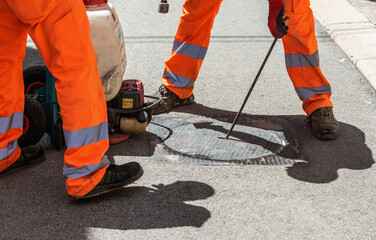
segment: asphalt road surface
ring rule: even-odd
[[[267,2],[263,0],[229,0],[223,2],[212,31],[212,40],[194,90],[196,104],[180,108],[173,112],[155,116],[147,131],[109,149],[108,154],[112,162],[121,163],[138,160],[144,168],[144,176],[134,184],[120,191],[85,201],[73,202],[66,196],[64,178],[62,174],[63,152],[46,147],[47,161],[35,167],[16,172],[0,179],[0,219],[1,239],[369,239],[376,239],[376,174],[375,170],[376,148],[376,92],[351,62],[317,23],[316,28],[322,70],[330,82],[333,92],[334,113],[340,124],[340,137],[334,141],[321,141],[314,138],[310,133],[300,101],[285,70],[282,42],[278,42],[239,120],[239,128],[234,129],[237,138],[250,144],[250,139],[257,139],[260,147],[270,150],[280,160],[238,161],[218,162],[179,150],[170,149],[175,142],[164,143],[167,134],[157,127],[168,128],[173,137],[174,131],[185,124],[192,124],[197,130],[205,128],[211,134],[220,132],[233,120],[273,40],[267,29]],[[160,85],[164,62],[169,56],[181,12],[182,0],[170,1],[170,11],[167,15],[157,14],[158,0],[113,0],[124,31],[128,63],[124,79],[142,79],[147,94],[153,94]],[[287,140],[285,145],[251,133],[241,135],[243,127],[278,133],[280,138]],[[23,68],[42,63],[35,49],[29,43]],[[289,151],[275,152],[273,146],[282,146]],[[223,147],[229,152],[233,148]]]

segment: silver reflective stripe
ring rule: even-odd
[[[196,59],[203,60],[205,57],[207,50],[207,48],[205,47],[199,46],[194,44],[182,43],[175,40],[173,44],[173,47],[172,52],[176,52],[176,53],[188,56]]]
[[[19,128],[23,128],[23,117],[24,113],[22,112],[16,112],[11,115],[12,116],[6,117],[0,117],[0,134],[3,134],[7,132],[11,129]]]
[[[8,144],[7,148],[0,149],[0,161],[5,159],[6,158],[7,158],[17,149],[18,145],[18,141],[16,140],[14,141],[13,141],[9,143]]]
[[[305,100],[309,99],[313,96],[317,94],[331,94],[331,89],[330,85],[324,85],[322,86],[311,88],[304,87],[298,88],[295,89],[298,95],[301,100]]]
[[[164,71],[163,77],[165,78],[173,84],[174,86],[182,88],[187,88],[191,86],[194,82],[194,80],[187,78],[169,71]]]
[[[86,166],[79,168],[75,168],[64,164],[63,169],[63,175],[68,178],[72,178],[75,179],[83,177],[88,175],[92,173],[105,166],[108,166],[110,163],[106,156],[103,156],[101,162],[96,164]]]
[[[319,65],[319,55],[317,50],[315,53],[311,55],[295,54],[285,54],[286,66],[287,67],[302,67],[309,66],[318,67]]]
[[[64,131],[65,141],[66,139],[66,144],[68,148],[74,148],[84,146],[91,143],[95,143],[97,142],[108,138],[108,125],[107,121],[96,126],[74,131]]]

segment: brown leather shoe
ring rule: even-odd
[[[316,109],[308,118],[307,116],[307,121],[311,128],[311,132],[313,136],[319,139],[324,140],[332,140],[337,138],[339,134],[339,125],[336,119],[335,118],[331,107],[324,107],[322,108]]]
[[[188,97],[184,99],[180,99],[177,95],[168,89],[163,85],[161,85],[158,90],[158,93],[154,95],[158,95],[162,97],[162,99],[160,103],[156,106],[152,108],[152,114],[156,115],[157,114],[163,113],[169,111],[174,108],[185,105],[188,105],[194,103],[194,96],[193,94]]]

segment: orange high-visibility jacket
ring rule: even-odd
[[[315,110],[322,107],[333,107],[330,100],[331,94],[331,89],[328,82],[322,73],[319,64],[319,59],[317,41],[315,35],[315,29],[313,16],[309,0],[284,0],[285,10],[285,16],[290,17],[289,28],[288,34],[282,38],[285,52],[285,58],[287,70],[292,82],[299,97],[302,101],[305,112],[309,115]],[[198,75],[210,42],[210,35],[214,20],[219,10],[222,0],[186,0],[183,6],[183,11],[175,37],[171,55],[165,63],[165,67],[162,81],[165,86],[176,94],[182,99],[186,98],[192,94],[195,81]]]
[[[109,163],[104,154],[108,148],[108,133],[106,104],[103,90],[98,73],[96,59],[90,38],[89,23],[83,1],[77,0],[0,0],[0,172],[17,160],[21,152],[16,140],[22,135],[22,128],[24,104],[24,90],[22,72],[22,61],[25,55],[27,37],[28,33],[35,43],[47,67],[56,78],[56,84],[57,96],[63,121],[63,128],[67,147],[64,164],[63,172],[67,179],[66,184],[68,195],[75,197],[83,196],[95,187],[102,178]]]

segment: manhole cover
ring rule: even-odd
[[[298,147],[288,132],[288,125],[284,120],[276,119],[266,121],[263,119],[256,119],[236,125],[229,139],[224,139],[232,123],[210,118],[183,118],[155,117],[149,126],[148,131],[159,140],[163,147],[167,152],[162,151],[160,157],[164,157],[173,161],[179,161],[203,164],[218,163],[229,164],[227,163],[244,164],[275,165],[285,165],[303,161],[295,158],[299,155]],[[154,144],[158,144],[155,140],[151,140]]]
[[[280,152],[287,144],[284,138],[276,132],[253,127],[241,126],[236,126],[232,134],[229,139],[224,139],[231,124],[213,120],[215,121],[208,122],[189,123],[172,129],[172,134],[164,142],[167,147],[176,152],[192,157],[215,160],[222,161],[235,160],[235,161],[251,159],[258,159]]]

